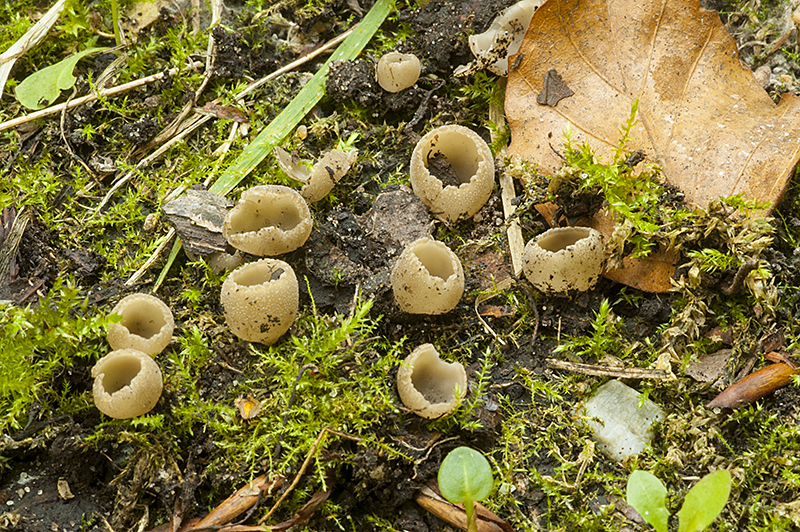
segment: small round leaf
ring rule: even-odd
[[[439,488],[443,496],[449,501],[455,504],[467,501],[480,501],[488,496],[493,486],[493,480],[491,466],[482,454],[468,447],[459,447],[450,452],[442,462],[438,475]]]

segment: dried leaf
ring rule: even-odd
[[[574,93],[567,85],[555,69],[550,69],[545,73],[542,90],[537,96],[537,104],[555,107],[560,100],[574,95]]]
[[[202,114],[211,115],[221,119],[229,119],[239,123],[248,123],[249,119],[248,116],[238,109],[230,106],[220,105],[213,102],[207,102],[204,106],[196,109],[196,111]]]
[[[747,69],[740,66],[736,45],[715,12],[702,9],[698,0],[670,1],[608,0],[549,0],[535,13],[519,54],[524,56],[518,68],[510,72],[506,97],[506,113],[513,133],[510,151],[538,164],[541,172],[554,172],[563,163],[549,146],[558,144],[569,125],[578,144],[588,140],[603,160],[610,160],[619,139],[619,127],[625,123],[635,99],[639,100],[638,124],[632,131],[631,151],[639,149],[662,167],[665,180],[681,189],[689,203],[704,207],[712,200],[743,192],[746,199],[775,204],[784,192],[790,172],[800,157],[800,98],[785,94],[777,107]],[[559,103],[556,108],[536,103],[548,70],[555,68],[575,94]]]
[[[685,373],[700,382],[713,382],[721,375],[730,357],[732,349],[722,349],[712,353],[701,356],[697,361],[690,363],[686,366]]]
[[[253,419],[259,414],[262,409],[262,403],[250,395],[246,399],[242,397],[235,399],[234,403],[238,410],[242,419],[247,420]]]
[[[797,374],[798,370],[785,363],[778,363],[769,365],[737,382],[725,390],[707,405],[708,408],[721,408],[734,409],[762,398],[791,383],[793,375]]]

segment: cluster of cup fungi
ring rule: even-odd
[[[222,232],[233,248],[264,258],[241,265],[241,256],[219,259],[233,269],[222,286],[220,298],[227,324],[236,337],[270,346],[290,329],[299,311],[299,293],[297,277],[289,264],[273,257],[293,251],[304,245],[314,225],[308,203],[319,201],[332,189],[355,161],[356,152],[330,151],[311,169],[293,163],[286,151],[276,149],[279,165],[292,177],[306,183],[300,192],[280,185],[258,185],[243,192],[238,203],[227,213]],[[111,313],[122,315],[122,321],[109,326],[108,340],[113,351],[98,361],[93,370],[95,404],[103,413],[122,420],[144,414],[155,406],[162,391],[162,373],[153,358],[167,346],[173,334],[174,320],[168,307],[157,297],[135,293],[121,300]],[[441,219],[450,222],[475,215],[489,199],[495,184],[494,159],[486,142],[472,130],[458,125],[447,125],[432,130],[418,141],[411,158],[410,179],[413,191],[429,209]],[[458,256],[443,243],[426,236],[406,246],[392,268],[390,279],[396,304],[407,314],[446,314],[458,304],[464,292],[464,273]],[[602,271],[604,254],[601,235],[593,229],[581,227],[554,228],[529,241],[523,253],[524,274],[533,285],[544,292],[586,291],[594,285]],[[450,414],[467,391],[466,373],[462,364],[444,362],[431,343],[416,347],[397,370],[398,394],[407,408],[421,417],[432,419]],[[414,85],[419,75],[419,61],[402,54],[389,54],[378,63],[379,83],[387,90],[400,90]],[[445,184],[428,170],[428,160],[442,156],[451,166],[460,184]]]

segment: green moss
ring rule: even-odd
[[[110,319],[90,306],[73,280],[60,278],[43,300],[35,307],[18,307],[8,303],[0,303],[0,394],[0,431],[17,430],[24,426],[31,406],[36,402],[41,410],[50,412],[60,401],[63,406],[70,395],[69,385],[65,383],[59,385],[56,380],[75,365],[84,365],[104,354],[107,349],[105,338],[106,327]]]

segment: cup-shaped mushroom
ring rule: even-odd
[[[439,418],[450,413],[457,407],[458,401],[465,396],[467,388],[467,379],[464,366],[457,362],[448,363],[440,359],[439,354],[432,344],[423,344],[415,349],[405,360],[398,370],[397,379],[398,393],[403,404],[419,416],[429,419]]]
[[[561,293],[571,290],[586,291],[594,286],[602,272],[604,260],[604,248],[601,234],[596,230],[586,227],[564,227],[550,229],[527,243],[523,253],[523,271],[527,279],[539,290],[550,293]]]
[[[152,356],[161,352],[171,341],[174,328],[174,320],[171,311],[163,301],[154,296],[141,293],[136,293],[125,297],[112,309],[112,314],[122,315],[122,320],[117,323],[109,324],[107,338],[112,350],[129,349],[135,349]]]
[[[244,191],[238,204],[229,211],[223,224],[223,235],[232,246],[240,250],[259,256],[272,256],[290,252],[302,246],[310,234],[313,224],[307,203],[299,193],[288,187],[277,185],[259,185]]]
[[[92,369],[93,382],[93,395],[96,406],[100,411],[113,418],[120,419],[127,419],[147,413],[155,406],[162,392],[163,383],[160,368],[150,355],[135,349],[122,349],[113,351],[99,360]]]
[[[414,314],[443,314],[453,309],[460,301],[464,288],[464,275],[460,260],[446,245],[425,236],[409,244],[400,255],[391,272],[390,279],[396,302],[403,311]]]
[[[320,200],[324,198],[350,169],[357,158],[358,152],[354,151],[345,152],[337,149],[328,151],[315,165],[307,184],[302,189],[300,193],[308,202],[312,203]]]
[[[388,92],[395,93],[413,86],[419,78],[421,70],[421,65],[419,60],[414,54],[403,54],[396,52],[389,52],[381,57],[378,62],[376,71],[378,84]]]
[[[270,345],[276,342],[290,327],[297,316],[299,303],[299,292],[297,279],[290,265],[282,261],[274,259],[262,259],[237,268],[230,274],[223,284],[220,298],[227,324],[235,335],[245,340]]]
[[[494,184],[494,162],[491,151],[485,141],[473,131],[465,127],[456,125],[449,125],[434,129],[419,140],[412,154],[410,172],[410,179],[414,192],[438,218],[453,222],[460,217],[470,217],[479,211],[490,197]]]

